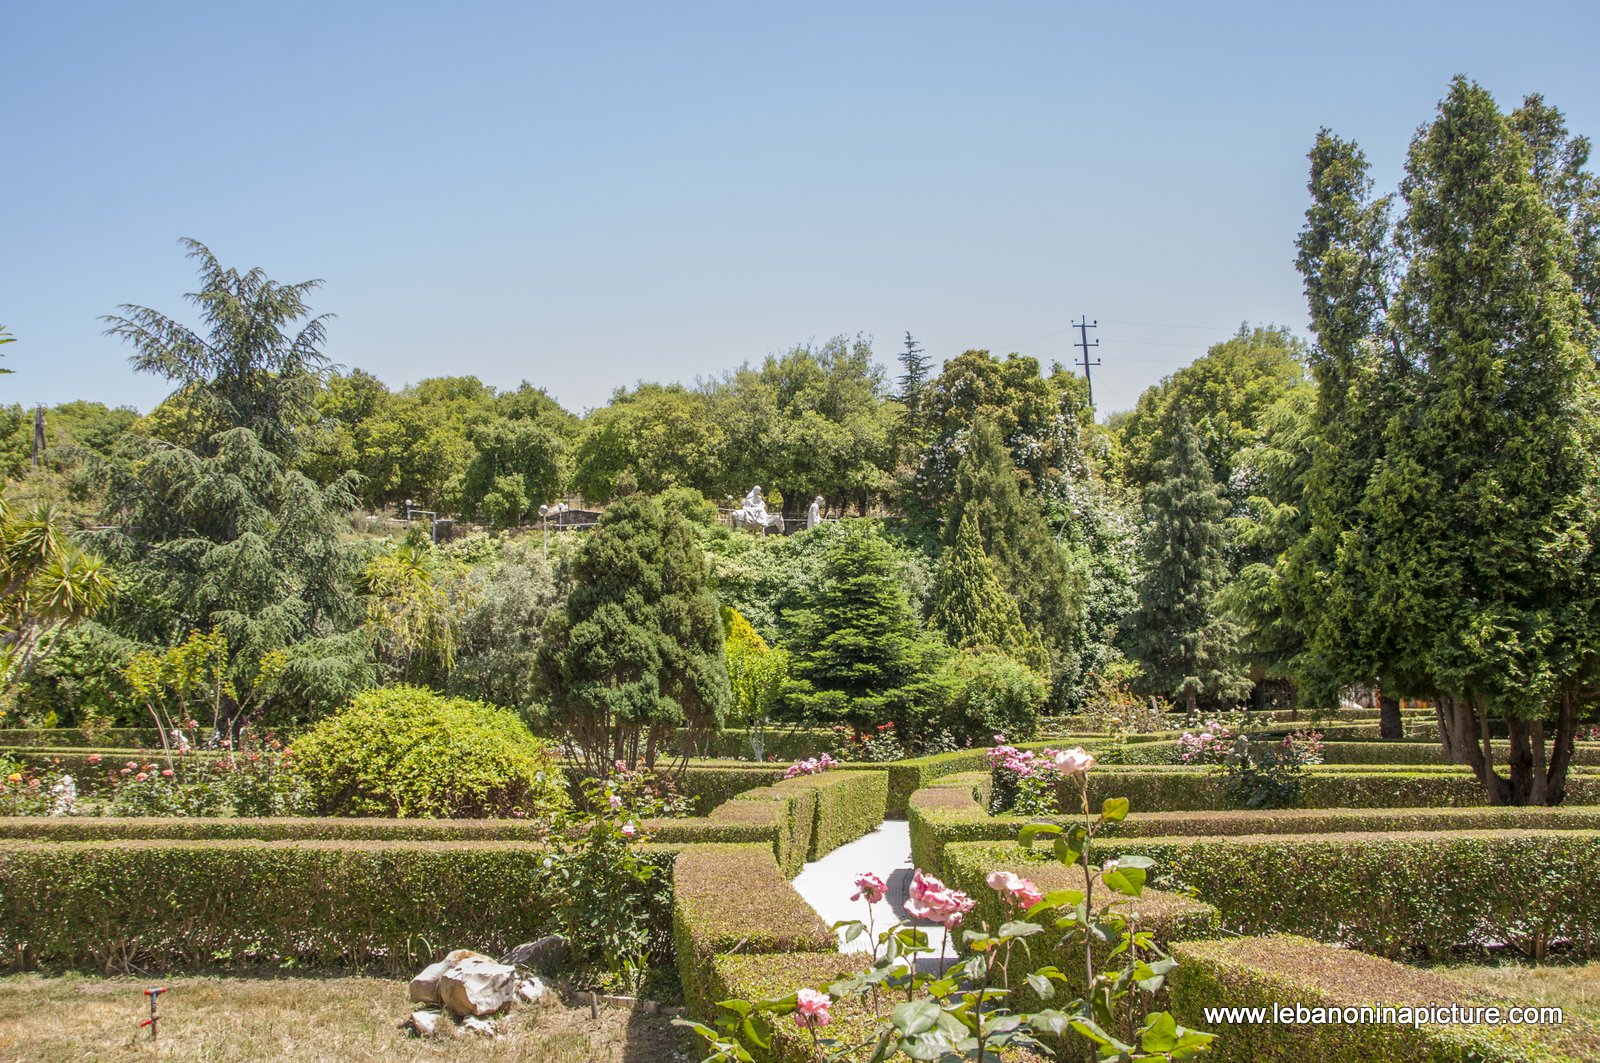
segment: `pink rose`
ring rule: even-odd
[[[170,778],[174,776],[174,770],[170,769],[163,769],[161,772],[161,776]]]
[[[100,754],[95,753],[88,756],[87,760],[90,765],[98,765],[102,759]]]
[[[144,772],[140,772],[134,777],[136,782],[142,782],[147,780],[148,776]]]
[[[1043,899],[1043,893],[1034,883],[1011,872],[997,870],[989,874],[986,878],[987,885],[1001,894],[1006,901],[1023,909],[1029,908]]]
[[[865,899],[869,904],[875,904],[881,901],[886,893],[885,883],[873,873],[867,872],[857,876],[854,881],[859,891],[851,896],[852,901]]]
[[[610,794],[608,797],[608,801],[609,807],[613,810],[619,809],[623,803],[621,798],[615,794]]]
[[[635,825],[631,823],[622,825],[621,832],[626,837],[633,837],[636,833],[636,829]]]
[[[828,1025],[831,1021],[830,1009],[832,1001],[828,995],[809,988],[802,988],[797,992],[796,1009],[794,1016],[796,1024],[805,1029],[814,1029]]]
[[[1057,752],[1053,759],[1053,764],[1056,770],[1063,775],[1069,777],[1083,775],[1095,765],[1095,758],[1080,747],[1075,747],[1068,750]]]

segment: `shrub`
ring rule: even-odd
[[[358,696],[351,706],[299,735],[292,748],[297,773],[306,781],[318,810],[332,814],[443,817],[502,815],[547,816],[566,804],[563,778],[550,745],[534,736],[513,712],[464,699],[444,697],[426,689],[401,686],[369,691]]]
[[[305,965],[411,972],[444,949],[466,941],[491,954],[561,928],[544,850],[523,842],[143,841],[93,843],[6,843],[0,846],[0,949],[18,965],[114,971]],[[667,912],[660,907],[650,916],[659,932],[666,927]],[[656,850],[651,858],[665,864],[672,854]]]
[[[1048,683],[1038,672],[1008,655],[1000,652],[969,652],[953,654],[944,666],[952,692],[936,722],[951,731],[957,740],[987,743],[994,734],[1003,733],[1017,739],[1030,739],[1037,732],[1039,715],[1049,691]]]
[[[1179,942],[1171,950],[1179,964],[1170,977],[1174,1016],[1181,1022],[1203,1024],[1207,1008],[1296,1006],[1354,1008],[1377,1006],[1441,1006],[1512,1002],[1490,999],[1445,976],[1291,937]],[[1569,1020],[1567,1028],[1391,1023],[1242,1022],[1219,1027],[1211,1056],[1220,1063],[1302,1063],[1309,1060],[1337,1060],[1361,1063],[1414,1059],[1445,1063],[1552,1063],[1600,1058],[1600,1035]]]
[[[673,937],[685,1000],[691,1014],[711,1015],[715,998],[707,981],[713,957],[734,950],[747,954],[760,954],[832,951],[836,946],[835,935],[784,876],[769,848],[757,845],[705,845],[682,849],[673,870]]]
[[[1501,941],[1537,959],[1555,945],[1582,956],[1600,952],[1600,886],[1592,872],[1600,863],[1600,833],[1592,831],[1497,831],[1354,833],[1308,836],[1251,835],[1213,838],[1109,839],[1103,844],[1118,854],[1154,858],[1163,870],[1162,887],[1187,889],[1219,910],[1224,930],[1243,934],[1294,933],[1390,957],[1416,953],[1435,958]],[[947,843],[943,859],[984,859],[1016,858],[1018,850],[1003,843]]]

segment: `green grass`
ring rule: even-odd
[[[258,978],[186,977],[158,980],[19,975],[0,979],[0,1061],[7,1063],[113,1063],[158,1060],[174,1063],[242,1063],[271,1060],[287,1063],[375,1063],[460,1060],[475,1063],[639,1063],[687,1059],[688,1042],[665,1015],[600,1006],[597,1019],[575,1001],[513,1011],[503,1025],[507,1036],[494,1042],[476,1039],[422,1041],[399,1030],[396,1024],[409,1013],[405,980],[370,978]],[[153,1044],[138,1023],[149,1014],[142,990],[153,983],[170,989],[162,998],[159,1037]]]
[[[1439,972],[1477,987],[1491,991],[1524,1004],[1563,1007],[1568,1018],[1577,1017],[1600,1023],[1600,961],[1586,964],[1529,966],[1517,964],[1440,968]]]

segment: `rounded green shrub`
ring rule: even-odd
[[[321,814],[437,818],[520,816],[543,818],[568,804],[565,784],[553,745],[534,736],[512,711],[466,699],[446,697],[426,688],[394,686],[362,692],[349,706],[298,736],[292,746],[294,769],[305,781],[316,807]]]
[[[1035,671],[1009,655],[997,651],[982,650],[954,653],[945,664],[952,692],[940,722],[951,730],[958,739],[986,745],[999,733],[1013,741],[1030,740],[1038,729],[1039,716],[1049,689],[1045,680]]]

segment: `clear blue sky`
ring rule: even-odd
[[[135,376],[97,318],[128,301],[177,312],[195,277],[175,241],[196,236],[232,266],[262,265],[277,280],[327,279],[315,308],[336,313],[327,353],[398,386],[431,374],[470,373],[501,387],[526,378],[579,411],[638,378],[690,381],[811,339],[864,331],[887,363],[908,328],[940,359],[974,346],[1070,361],[1068,323],[1082,313],[1100,320],[1096,398],[1107,413],[1247,320],[1305,326],[1292,245],[1304,208],[1305,152],[1323,124],[1359,141],[1392,185],[1408,140],[1459,71],[1484,82],[1505,106],[1542,91],[1582,134],[1600,135],[1600,6],[1592,3],[806,3],[32,3],[4,0],[0,96],[0,321],[13,332],[0,397],[28,403],[81,397],[148,408],[166,393],[161,381]]]

